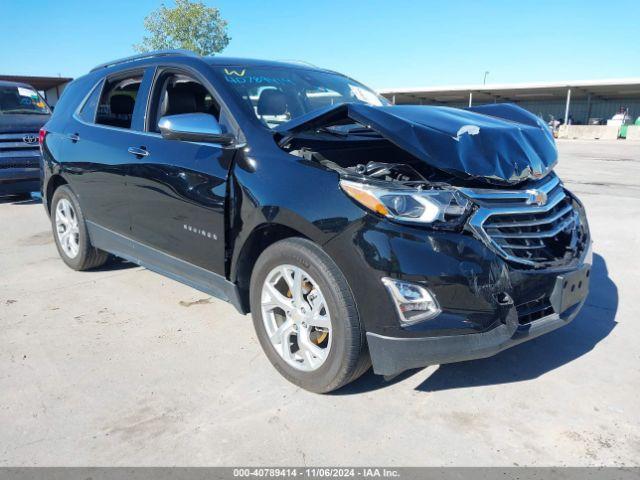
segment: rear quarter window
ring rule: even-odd
[[[97,108],[99,103],[102,90],[104,83],[104,79],[95,86],[89,96],[84,103],[78,113],[78,117],[84,122],[89,123],[94,123],[96,115]]]

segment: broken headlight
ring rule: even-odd
[[[347,180],[341,180],[340,185],[343,191],[353,199],[368,209],[391,219],[402,222],[426,224],[442,228],[456,228],[464,221],[471,208],[470,201],[456,190],[443,188],[422,190],[417,188],[391,188]]]

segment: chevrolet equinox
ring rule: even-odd
[[[553,172],[558,154],[551,132],[539,118],[514,104],[498,103],[461,109],[442,106],[393,105],[366,86],[342,74],[301,64],[217,57],[204,58],[185,51],[157,51],[102,64],[69,85],[40,135],[44,165],[42,195],[60,256],[71,269],[86,270],[101,266],[113,254],[232,303],[242,314],[251,312],[259,341],[270,362],[288,381],[314,392],[330,392],[361,376],[372,364],[375,373],[390,377],[411,368],[486,357],[567,324],[576,316],[587,296],[591,263],[591,242],[584,207]]]

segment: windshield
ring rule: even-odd
[[[235,67],[215,67],[215,70],[219,73],[230,88],[265,126],[272,128],[299,116],[323,107],[349,102],[363,103],[377,106],[388,105],[388,101],[367,87],[347,77],[338,74],[308,69],[256,67],[249,68]]]
[[[45,102],[36,91],[29,87],[23,86],[6,86],[0,86],[0,114],[35,114],[47,115],[51,112]]]

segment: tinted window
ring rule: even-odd
[[[115,79],[107,79],[100,98],[96,119],[96,123],[106,125],[122,128],[131,128],[132,119],[138,92],[140,88],[142,80],[142,73],[131,76],[123,77],[119,77]]]
[[[94,89],[78,113],[79,118],[83,121],[89,123],[94,123],[97,109],[101,95],[103,83],[102,80]]]
[[[219,120],[220,114],[220,107],[210,92],[197,80],[186,74],[174,72],[166,72],[157,79],[154,93],[155,105],[153,118],[150,124],[149,130],[159,132],[157,125],[162,116],[190,113],[203,113],[210,114]]]

